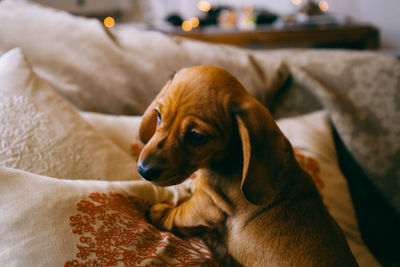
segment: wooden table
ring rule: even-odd
[[[279,28],[269,27],[258,28],[252,31],[227,30],[222,30],[218,28],[202,29],[196,29],[189,32],[185,32],[179,29],[169,30],[163,30],[163,32],[173,36],[178,36],[215,43],[230,44],[244,47],[257,48],[295,47],[330,48],[367,49],[379,49],[379,31],[374,27],[370,25],[349,24],[347,25],[335,26],[323,25],[308,27],[304,27],[296,26]]]

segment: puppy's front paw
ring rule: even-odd
[[[168,214],[171,209],[173,209],[173,205],[165,203],[154,204],[150,209],[149,214],[149,218],[150,222],[158,228],[161,229],[165,230],[169,230],[171,229],[166,229],[166,227],[163,222],[165,221],[165,218]]]

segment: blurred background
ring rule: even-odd
[[[373,0],[317,0],[313,1],[301,0],[271,0],[267,1],[257,0],[248,1],[240,0],[210,0],[206,1],[190,0],[52,0],[34,0],[42,4],[66,10],[72,13],[100,19],[104,21],[105,26],[110,27],[125,24],[130,24],[151,30],[158,30],[172,34],[188,36],[197,39],[203,39],[207,37],[210,41],[231,43],[228,41],[221,40],[221,34],[229,32],[253,32],[275,33],[298,30],[307,30],[307,33],[312,34],[325,29],[330,29],[332,35],[338,35],[337,39],[347,35],[351,36],[358,32],[363,34],[364,41],[370,43],[361,45],[357,44],[347,44],[342,48],[379,49],[394,51],[400,50],[400,17],[398,13],[400,9],[400,0],[394,0],[379,1]],[[296,39],[286,44],[280,43],[285,46],[296,46]],[[297,41],[304,41],[308,36],[300,35]],[[263,40],[262,46],[268,45],[268,41]],[[348,32],[351,27],[354,32]],[[287,35],[281,37],[288,39]],[[335,48],[334,41],[331,46]],[[219,34],[217,39],[213,38]],[[247,36],[242,38],[252,38]]]

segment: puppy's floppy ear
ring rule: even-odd
[[[147,108],[145,112],[144,112],[142,116],[142,120],[139,129],[139,136],[141,141],[145,144],[149,141],[154,134],[156,130],[157,126],[157,120],[158,122],[156,108],[159,100],[165,96],[168,89],[169,83],[170,85],[171,80],[167,82],[167,83],[161,90],[154,100],[152,102]]]
[[[251,98],[244,100],[240,100],[234,109],[234,114],[236,118],[238,128],[242,144],[243,156],[243,169],[241,185],[241,189],[244,197],[251,203],[257,205],[261,205],[271,203],[279,191],[282,184],[282,176],[286,167],[288,154],[291,148],[289,143],[281,132],[267,109],[255,100]]]
[[[142,119],[139,130],[139,136],[141,141],[145,144],[150,140],[154,133],[156,129],[157,123],[157,114],[155,110],[156,105],[156,101],[154,99],[153,101],[148,107],[144,113],[142,117]]]

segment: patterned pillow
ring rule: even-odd
[[[7,266],[193,266],[214,266],[213,253],[200,238],[181,239],[167,232],[160,231],[146,221],[146,211],[151,204],[162,202],[176,203],[178,199],[189,196],[186,185],[164,188],[160,188],[143,181],[117,182],[55,179],[5,167],[0,167],[0,208],[2,216],[0,216],[0,266]]]
[[[51,87],[37,76],[25,59],[20,49],[13,49],[0,58],[0,166],[10,167],[48,176],[69,179],[123,180],[141,179],[136,170],[136,160],[122,150],[102,134],[94,130],[68,103],[55,93]]]

